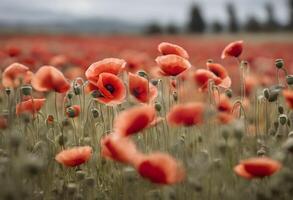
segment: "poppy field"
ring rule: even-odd
[[[290,38],[282,40],[270,39],[258,40],[251,38],[211,38],[187,36],[98,36],[0,36],[0,66],[1,70],[0,93],[0,199],[80,199],[123,200],[140,199],[153,200],[210,199],[253,200],[292,199],[293,191],[293,42]]]

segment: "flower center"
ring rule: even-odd
[[[106,84],[108,85],[105,85],[105,88],[112,94],[115,92],[115,88],[110,84]]]

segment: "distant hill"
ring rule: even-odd
[[[134,24],[120,20],[110,19],[96,18],[98,17],[90,18],[82,18],[70,19],[66,18],[61,19],[39,20],[41,21],[36,20],[32,21],[28,20],[20,20],[22,19],[11,21],[0,20],[0,33],[13,33],[17,32],[26,33],[41,33],[39,32],[54,33],[113,33],[117,32],[122,33],[139,33],[142,29],[141,25]]]

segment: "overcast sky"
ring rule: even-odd
[[[287,0],[0,0],[0,20],[8,20],[13,21],[22,19],[23,20],[37,21],[57,19],[63,20],[62,19],[86,17],[99,17],[124,20],[140,24],[154,21],[158,21],[163,24],[174,22],[178,24],[184,24],[188,17],[190,5],[193,3],[198,3],[202,8],[202,13],[208,21],[217,20],[222,22],[226,22],[227,18],[225,10],[225,3],[232,2],[236,5],[238,18],[243,22],[247,17],[252,15],[256,16],[261,20],[266,20],[266,14],[263,6],[269,2],[273,4],[277,20],[282,23],[286,23],[288,19]]]

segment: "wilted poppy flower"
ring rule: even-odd
[[[177,125],[189,126],[201,124],[203,122],[204,108],[204,104],[199,102],[195,102],[197,103],[189,103],[176,105],[172,107],[170,111],[167,115],[167,122],[172,125]]]
[[[158,51],[163,55],[168,55],[172,54],[177,55],[186,59],[190,58],[189,57],[189,56],[186,50],[181,47],[178,45],[166,42],[163,42],[158,45]]]
[[[78,105],[74,105],[69,107],[66,109],[66,115],[71,118],[78,117],[80,113],[80,106]]]
[[[45,99],[31,99],[27,100],[17,104],[16,107],[16,114],[19,115],[23,113],[29,113],[34,114],[40,111],[40,110],[44,104],[45,103]]]
[[[84,146],[80,147],[76,147],[62,151],[56,155],[55,160],[59,163],[64,165],[65,166],[70,167],[74,167],[82,164],[86,162],[91,158],[92,154],[92,148],[89,146]]]
[[[118,134],[124,136],[128,136],[136,133],[143,130],[143,129],[148,127],[155,119],[156,121],[156,112],[153,106],[145,105],[143,106],[133,107],[122,112],[117,116],[114,122],[114,128],[117,133]]]
[[[31,80],[32,72],[30,72],[28,67],[19,63],[14,63],[10,65],[4,70],[4,71],[2,75],[2,83],[4,87],[10,87],[14,88],[19,86],[21,83],[24,84],[29,84]]]
[[[286,89],[288,90],[283,90],[283,95],[287,104],[289,108],[293,109],[293,90],[290,90]]]
[[[119,136],[118,134],[114,133],[101,138],[101,152],[102,156],[111,159],[124,163],[135,165],[139,160],[142,154],[138,152],[134,143],[128,138]]]
[[[243,41],[237,41],[233,42],[227,45],[223,51],[221,57],[223,59],[230,56],[231,57],[239,57],[242,52],[243,48]]]
[[[153,153],[143,157],[137,166],[137,170],[141,176],[151,181],[152,182],[160,184],[173,184],[178,183],[184,180],[185,176],[185,174],[184,170],[180,164],[174,158],[167,154],[161,153]]]
[[[166,55],[164,56],[158,56],[156,59],[156,61],[162,71],[162,73],[168,76],[176,76],[191,67],[191,65],[189,61],[184,58],[177,55]]]
[[[215,75],[215,74],[208,70],[203,69],[199,69],[194,72],[193,77],[194,80],[200,89],[201,90],[206,90],[208,86],[209,80],[213,80],[216,85],[221,83],[221,79]]]
[[[231,85],[231,80],[226,69],[221,65],[217,63],[209,63],[208,61],[207,66],[208,70],[215,74],[217,77],[221,79],[221,82],[218,84],[217,85],[225,88],[229,88]]]
[[[274,160],[267,157],[259,157],[255,158],[252,158],[242,161],[238,165],[234,167],[234,172],[238,175],[244,178],[248,179],[257,178],[261,178],[266,176],[270,176],[281,169],[282,165],[277,161]]]
[[[157,88],[153,85],[145,78],[135,74],[131,73],[129,73],[129,90],[131,94],[132,95],[139,101],[143,103],[146,103],[152,101],[157,97],[158,93]]]
[[[126,64],[126,63],[123,59],[111,58],[107,58],[100,61],[94,63],[90,65],[90,67],[86,70],[85,75],[89,82],[93,83],[91,84],[95,84],[97,83],[99,79],[99,75],[104,72],[109,73],[116,75],[117,75],[125,68]]]
[[[32,81],[32,85],[36,90],[41,92],[52,91],[52,90],[59,93],[63,93],[68,91],[70,87],[70,85],[62,73],[57,69],[51,66],[43,66],[37,71],[33,77]]]
[[[116,75],[109,73],[101,73],[99,76],[99,81],[98,79],[97,85],[91,85],[91,89],[92,89],[96,88],[100,95],[95,98],[99,101],[99,102],[107,104],[121,104],[124,99],[126,95],[126,89],[124,84],[122,80],[117,77]]]

